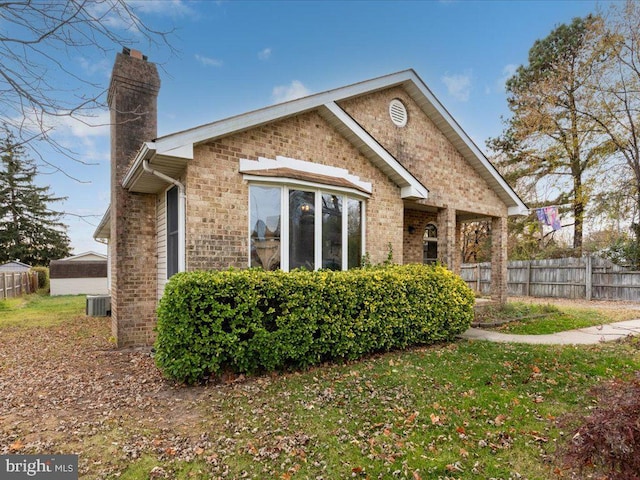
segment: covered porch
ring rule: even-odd
[[[505,304],[507,297],[507,220],[506,213],[502,216],[483,214],[460,210],[448,206],[438,207],[412,203],[405,203],[403,229],[403,263],[430,263],[439,262],[460,276],[462,260],[462,225],[469,222],[488,221],[490,226],[491,262],[492,272],[495,272],[491,286],[489,303]]]

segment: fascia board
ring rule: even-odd
[[[522,206],[518,205],[519,206],[513,206],[508,208],[508,216],[525,216],[530,214],[530,210],[526,206]]]
[[[95,230],[93,236],[94,239],[103,238],[108,238],[101,233],[105,228],[108,223],[110,222],[111,206],[109,205],[106,211]]]
[[[137,153],[131,166],[124,176],[122,182],[122,186],[125,188],[129,188],[132,186],[142,173],[142,164],[144,160],[149,160],[155,155],[156,149],[153,142],[145,142]]]

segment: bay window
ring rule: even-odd
[[[364,200],[352,192],[333,191],[329,188],[321,187],[289,185],[275,186],[271,184],[251,184],[249,188],[250,204],[249,219],[250,266],[273,270],[280,268],[287,271],[297,268],[312,270],[321,269],[343,270],[360,266],[363,253],[364,237]]]

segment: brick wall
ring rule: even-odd
[[[437,220],[436,213],[407,209],[404,212],[403,246],[404,252],[403,259],[405,263],[422,263],[424,255],[423,246],[423,238],[427,224],[432,223],[436,224]]]
[[[135,52],[131,55],[122,53],[117,55],[113,70],[108,97],[111,119],[111,232],[110,247],[111,253],[112,332],[119,346],[152,344],[154,337],[156,294],[156,261],[155,196],[131,193],[121,187],[123,176],[142,143],[154,139],[157,135],[157,97],[160,81],[155,65],[146,61]]]
[[[367,222],[366,249],[374,263],[386,260],[390,243],[395,261],[402,262],[403,240],[401,233],[403,226],[403,205],[398,187],[314,111],[234,135],[195,148],[193,161],[189,163],[185,180],[187,197],[187,270],[226,268],[230,266],[244,268],[248,266],[248,184],[239,172],[239,159],[273,158],[280,156],[345,168],[365,181],[372,182],[373,192],[366,208]]]

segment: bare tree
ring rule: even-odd
[[[640,239],[640,49],[640,3],[629,0],[622,6],[611,6],[607,13],[606,22],[597,27],[601,40],[599,54],[604,61],[601,68],[593,72],[591,78],[591,87],[599,99],[597,108],[585,109],[581,114],[588,116],[599,125],[615,148],[616,160],[622,159],[628,170],[618,183],[619,188],[609,192],[606,198],[610,200],[613,195],[615,212],[621,214],[620,204],[622,194],[626,197],[633,197],[633,228],[636,239]]]
[[[79,162],[83,162],[74,151],[62,144],[52,135],[57,125],[69,118],[90,125],[96,123],[95,117],[105,107],[105,83],[92,83],[77,67],[79,59],[88,56],[96,58],[96,51],[104,56],[123,45],[135,45],[146,42],[148,46],[161,46],[172,50],[168,40],[171,31],[155,30],[141,20],[135,9],[136,3],[125,0],[26,0],[0,1],[0,60],[0,119],[12,130],[18,144],[28,147],[42,163],[66,174],[59,161],[44,157],[34,145],[44,140],[57,154]]]

